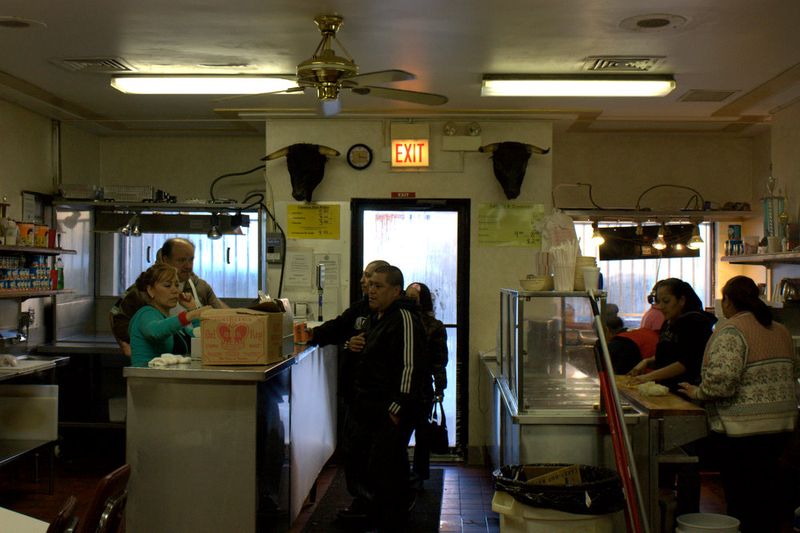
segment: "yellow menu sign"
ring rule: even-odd
[[[540,225],[544,215],[544,206],[540,204],[522,203],[508,203],[504,204],[480,204],[478,215],[478,241],[481,246],[507,246],[541,248],[541,236]]]
[[[302,239],[329,239],[338,240],[340,236],[340,205],[292,204],[287,206],[287,238]]]

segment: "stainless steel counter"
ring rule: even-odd
[[[121,349],[113,336],[109,333],[100,333],[98,334],[88,334],[76,335],[38,346],[36,352],[40,354],[79,355],[122,355]]]
[[[292,356],[282,361],[271,365],[261,366],[204,366],[198,360],[187,364],[181,364],[164,367],[151,368],[147,367],[126,367],[123,372],[124,377],[132,377],[150,379],[208,380],[235,381],[265,381],[276,375],[295,363],[298,356]]]
[[[333,452],[336,440],[336,347],[317,348],[301,346],[286,360],[269,366],[204,366],[197,362],[165,368],[124,368],[127,381],[127,460],[132,469],[126,517],[128,531],[162,531],[195,533],[227,531],[248,532],[285,532],[299,512],[321,469]]]
[[[55,369],[55,367],[64,364],[68,361],[69,357],[49,357],[22,355],[17,357],[17,366],[4,366],[0,367],[0,381],[9,380],[36,373]]]

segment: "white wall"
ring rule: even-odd
[[[493,174],[491,161],[487,155],[476,152],[467,153],[462,157],[460,153],[439,151],[443,121],[430,121],[431,145],[431,170],[420,172],[391,172],[384,156],[388,154],[386,141],[390,125],[389,121],[375,120],[269,120],[267,124],[267,152],[298,142],[323,144],[339,150],[343,155],[328,161],[324,179],[312,196],[315,201],[349,201],[351,197],[374,198],[389,198],[392,191],[415,192],[418,198],[467,198],[471,200],[470,309],[470,384],[477,383],[479,370],[478,351],[494,348],[499,306],[499,287],[517,287],[519,278],[528,271],[533,257],[528,249],[479,247],[477,243],[477,214],[480,203],[507,201]],[[535,144],[542,147],[552,147],[551,124],[545,121],[480,121],[483,142],[516,141]],[[542,203],[549,206],[552,156],[532,156],[518,201]],[[291,186],[285,159],[269,162],[267,175],[276,201],[291,201]],[[368,144],[375,154],[373,164],[364,171],[355,171],[343,160],[348,148],[356,143]],[[479,446],[484,440],[484,419],[478,407],[478,394],[470,394],[469,439],[471,446]],[[349,234],[349,226],[342,231]]]
[[[194,199],[208,200],[210,186],[214,179],[224,174],[249,170],[261,164],[260,158],[265,155],[263,138],[259,136],[249,137],[193,137],[150,136],[146,137],[107,137],[102,139],[100,146],[99,175],[101,185],[151,185],[177,197],[179,202]],[[248,192],[254,189],[263,191],[263,173],[256,172],[247,176],[230,178],[219,181],[215,189],[215,197],[240,200]]]
[[[53,191],[53,170],[51,148],[51,121],[43,117],[10,103],[0,100],[0,202],[5,195],[8,205],[7,216],[18,221],[22,217],[21,194],[22,190],[49,193]],[[0,329],[16,329],[20,304],[15,300],[0,300]],[[25,310],[33,309],[36,315],[33,328],[39,330],[43,324],[44,310],[44,302],[37,300],[30,300],[25,303]],[[38,339],[39,335],[32,332],[32,336]]]
[[[705,200],[721,205],[729,201],[735,202],[750,201],[752,196],[754,147],[752,138],[718,135],[705,135],[606,133],[561,133],[555,137],[556,149],[553,171],[554,185],[579,182],[593,184],[592,192],[595,202],[605,208],[634,208],[638,198],[647,188],[660,184],[687,186],[698,190]],[[641,199],[641,207],[648,207],[654,210],[678,210],[684,208],[693,192],[673,187],[664,187],[649,192]],[[556,191],[556,205],[566,207],[590,207],[586,190],[558,187]]]

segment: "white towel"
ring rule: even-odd
[[[152,368],[156,368],[174,365],[178,364],[191,363],[191,357],[186,357],[169,353],[165,353],[158,357],[151,359],[148,363],[148,367]]]

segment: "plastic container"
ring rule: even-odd
[[[501,491],[496,491],[493,497],[492,504],[492,510],[500,515],[500,532],[505,533],[614,533],[614,513],[597,515],[575,514],[551,509],[534,507],[521,503],[508,493]]]
[[[740,521],[733,517],[721,514],[707,513],[691,513],[678,516],[677,521],[678,527],[676,533],[738,533],[739,529]]]
[[[625,501],[620,478],[616,471],[595,466],[577,465],[581,482],[567,485],[557,485],[533,483],[528,482],[526,472],[533,472],[537,475],[558,470],[565,467],[574,466],[569,464],[530,464],[528,465],[508,465],[496,470],[493,474],[496,490],[506,492],[520,503],[533,507],[549,509],[575,514],[596,515],[612,513],[623,509]]]

